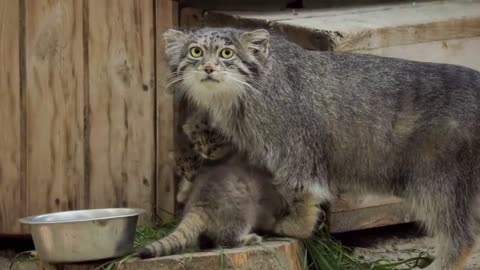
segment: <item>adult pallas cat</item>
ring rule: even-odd
[[[480,73],[471,69],[452,65],[416,62],[398,59],[350,53],[308,51],[279,36],[271,35],[265,30],[245,31],[229,28],[204,28],[192,32],[168,31],[164,34],[167,56],[175,90],[208,113],[214,125],[242,151],[248,153],[250,161],[265,167],[274,174],[275,184],[289,191],[304,190],[329,201],[339,188],[354,191],[396,195],[405,198],[427,229],[434,233],[439,241],[437,258],[428,269],[461,269],[473,245],[479,214],[476,210],[478,203],[480,172]]]

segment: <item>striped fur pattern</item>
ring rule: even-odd
[[[338,190],[394,195],[404,198],[418,218],[438,239],[438,257],[427,269],[461,269],[474,243],[480,219],[480,71],[453,65],[420,62],[355,53],[308,51],[280,36],[271,34],[265,30],[247,31],[229,28],[203,28],[192,32],[168,31],[164,34],[167,56],[175,92],[208,113],[213,125],[241,151],[246,153],[250,162],[266,168],[274,174],[273,181],[282,194],[298,191],[310,192],[325,200],[333,198]]]
[[[203,114],[196,112],[187,117],[182,127],[185,134],[193,144],[201,144],[196,147],[189,144],[188,148],[207,161],[190,172],[192,177],[187,186],[180,186],[177,196],[187,199],[187,204],[184,210],[184,216],[177,228],[168,236],[142,248],[139,252],[140,256],[144,258],[174,254],[198,244],[202,247],[249,245],[261,241],[261,237],[255,233],[259,231],[297,238],[306,238],[310,236],[319,222],[323,222],[324,213],[320,211],[318,199],[310,194],[300,194],[296,197],[289,198],[282,197],[272,184],[271,175],[265,171],[249,166],[241,155],[235,152],[232,146],[219,136],[214,129],[210,127]],[[210,149],[216,146],[220,149]]]
[[[219,246],[232,247],[260,242],[262,238],[253,232],[258,231],[273,231],[279,218],[285,216],[286,203],[271,184],[270,174],[265,171],[243,166],[238,162],[232,160],[220,165],[213,166],[199,172],[194,182],[192,191],[185,206],[184,215],[180,223],[172,233],[164,238],[143,247],[138,251],[139,257],[144,258],[163,256],[178,253],[199,243],[199,239],[203,239],[202,244],[208,243],[206,247],[215,247]],[[313,226],[309,230],[309,234],[313,230]]]
[[[181,203],[185,203],[189,195],[192,188],[193,181],[199,170],[203,166],[208,166],[220,160],[225,159],[232,154],[234,149],[231,143],[227,142],[224,137],[215,130],[209,124],[208,119],[204,114],[196,113],[192,113],[185,121],[182,126],[183,133],[188,139],[186,145],[182,145],[176,160],[176,173],[179,180],[176,198],[177,202]]]

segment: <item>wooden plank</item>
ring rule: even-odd
[[[83,183],[84,164],[83,145],[83,85],[82,2],[74,0],[26,0],[26,77],[27,113],[27,214],[35,214],[60,210],[82,208],[84,204],[83,199],[84,194]]]
[[[479,51],[480,45],[480,37],[473,37],[469,38],[439,41],[424,43],[395,46],[368,50],[360,50],[355,52],[391,57],[395,57],[413,60],[431,62],[454,64],[460,65],[472,68],[480,71],[480,55]]]
[[[156,74],[157,78],[156,107],[156,127],[157,137],[156,158],[157,162],[156,169],[156,199],[157,215],[163,219],[169,219],[175,211],[175,180],[174,176],[175,162],[175,137],[176,132],[175,115],[174,98],[170,92],[166,89],[167,81],[167,73],[168,69],[164,52],[164,44],[162,35],[164,31],[177,26],[177,3],[170,0],[156,0],[156,43],[157,53],[156,64],[157,70]]]
[[[263,10],[282,9],[286,8],[291,0],[264,0],[260,1],[256,0],[205,0],[201,1],[195,0],[180,0],[181,5],[190,7],[206,9],[227,10]]]
[[[328,218],[329,228],[331,233],[337,233],[351,231],[397,224],[405,223],[415,221],[409,210],[404,203],[392,203],[390,204],[380,204],[377,206],[360,208],[356,208],[349,211],[331,212]]]
[[[24,206],[21,194],[23,190],[20,168],[21,149],[20,132],[21,111],[20,100],[20,76],[19,72],[20,68],[19,51],[19,1],[0,0],[0,58],[2,62],[0,65],[0,169],[0,233],[20,233],[20,227],[16,220],[23,216]]]
[[[379,206],[388,204],[392,204],[401,203],[403,199],[393,196],[384,196],[368,194],[362,194],[342,193],[334,202],[331,208],[331,212],[338,212],[351,211],[357,209]]]
[[[250,11],[241,11],[237,10],[233,11],[227,11],[221,10],[221,14],[226,14],[232,16],[236,16],[243,19],[255,19],[264,20],[270,22],[275,22],[292,20],[297,19],[313,18],[348,15],[355,13],[362,13],[373,12],[391,9],[393,5],[380,4],[375,5],[363,6],[356,6],[352,7],[347,6],[323,8],[320,9],[316,8],[288,9],[278,11],[276,10],[271,10],[268,12],[264,12],[261,14],[256,11],[248,10]],[[394,6],[398,7],[398,3]],[[216,8],[213,12],[217,12]]]
[[[385,196],[369,194],[342,193],[332,204],[328,218],[329,228],[331,233],[337,233],[365,229],[390,225],[410,222],[414,221],[413,217],[409,209],[402,199],[394,196]]]
[[[278,239],[265,241],[261,246],[250,246],[232,249],[225,249],[221,251],[212,251],[189,253],[145,260],[140,260],[125,262],[119,265],[116,269],[121,270],[169,270],[173,269],[184,270],[218,270],[222,269],[235,270],[252,270],[265,269],[288,270],[298,270],[302,269],[300,262],[301,252],[297,241],[292,239]],[[99,263],[87,264],[57,265],[48,265],[38,262],[26,262],[21,264],[18,268],[20,270],[54,270],[58,269],[69,270],[95,270]],[[219,258],[223,255],[223,265]]]
[[[346,51],[377,48],[458,38],[480,36],[480,1],[475,1],[452,1],[448,2],[438,1],[413,4],[407,3],[369,7],[352,7],[340,9],[321,9],[313,11],[294,11],[290,10],[282,12],[275,11],[267,12],[195,12],[190,9],[182,10],[182,22],[187,22],[189,26],[198,25],[252,27],[268,27],[287,33],[291,40],[308,49],[321,50],[337,50]]]
[[[154,99],[154,21],[151,0],[118,1],[114,0],[88,0],[88,55],[89,101],[88,156],[89,178],[90,208],[111,207],[141,207],[151,213],[154,195]]]
[[[321,1],[315,0],[302,0],[302,4],[303,8],[309,8],[307,9],[314,8],[340,7],[345,6],[363,6],[381,3],[386,4],[390,2],[401,2],[399,1],[407,2],[411,2],[408,0],[345,0],[341,1],[335,0],[325,0]]]

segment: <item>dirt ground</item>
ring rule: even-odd
[[[403,225],[392,226],[381,228],[350,233],[336,237],[344,244],[353,248],[355,256],[362,257],[368,261],[374,261],[380,259],[386,259],[390,261],[400,261],[417,256],[422,252],[428,252],[429,255],[435,256],[434,242],[433,238],[425,235],[419,227],[414,224],[407,224]],[[465,270],[476,270],[480,269],[480,240],[467,262]]]
[[[433,239],[428,237],[410,238],[401,238],[393,237],[386,240],[380,241],[375,245],[363,248],[356,248],[353,253],[357,256],[361,256],[368,260],[387,259],[391,261],[402,260],[413,257],[418,256],[420,252],[428,250],[429,254],[435,255],[435,250],[433,247]],[[480,269],[480,249],[477,247],[473,254],[470,257],[467,263],[465,270],[476,270]]]
[[[8,270],[11,260],[15,255],[15,252],[12,250],[1,250],[0,253],[0,270]]]
[[[435,255],[434,243],[432,238],[424,235],[418,227],[412,224],[408,224],[374,229],[357,232],[351,232],[334,236],[344,244],[352,248],[356,256],[360,256],[367,260],[371,261],[381,259],[387,259],[391,261],[397,261],[417,256],[423,251],[429,252],[429,254]],[[24,244],[15,241],[17,246],[15,250],[7,247],[4,243],[0,248],[0,270],[8,270],[10,262],[16,253],[26,248]],[[467,265],[466,270],[473,270],[480,269],[480,244],[469,258]]]
[[[34,250],[33,244],[30,239],[22,237],[20,238],[14,238],[2,237],[0,234],[0,270],[8,270],[11,262],[15,255],[23,251],[28,250]]]

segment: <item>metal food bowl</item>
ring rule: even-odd
[[[108,209],[100,209],[69,211],[26,217],[19,220],[22,223],[29,225],[36,250],[39,258],[43,261],[49,263],[60,263],[90,261],[124,256],[132,252],[138,216],[146,212],[142,209],[124,208],[110,208]]]

